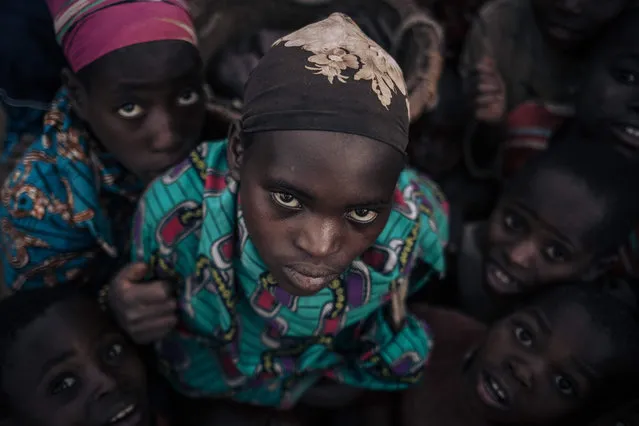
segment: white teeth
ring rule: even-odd
[[[498,269],[495,270],[495,275],[498,280],[507,285],[510,284],[510,279],[502,270]]]
[[[130,414],[134,411],[136,407],[133,404],[128,406],[122,410],[110,419],[110,423],[115,423],[121,420]]]
[[[501,401],[504,402],[506,399],[506,395],[505,393],[499,385],[499,384],[492,379],[490,379],[490,383],[491,387],[495,392]]]
[[[630,135],[634,137],[639,137],[639,129],[631,126],[626,126],[625,128],[625,132]]]

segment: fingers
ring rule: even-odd
[[[148,282],[143,281],[148,271],[148,267],[142,263],[128,265],[121,270],[111,284],[109,295],[109,302],[118,322],[136,343],[148,343],[162,337],[172,330],[177,322],[177,301],[173,294],[172,287],[169,282],[159,280]]]
[[[148,320],[132,326],[127,330],[134,342],[141,344],[147,344],[155,342],[165,337],[173,330],[177,323],[177,315],[173,314],[173,315],[149,319]]]
[[[174,315],[177,310],[177,304],[176,300],[170,299],[165,302],[151,305],[141,305],[134,309],[129,309],[124,314],[124,318],[129,325],[133,326],[144,322],[149,319],[158,318]]]
[[[148,266],[143,263],[133,263],[128,265],[121,270],[116,277],[115,281],[122,282],[126,281],[135,282],[139,282],[143,280],[148,272]]]

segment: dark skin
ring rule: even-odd
[[[278,131],[255,134],[247,150],[239,136],[233,137],[229,143],[228,158],[234,178],[240,181],[240,198],[248,231],[260,255],[280,286],[291,294],[302,296],[314,295],[345,270],[355,259],[371,246],[384,228],[392,207],[392,197],[398,177],[404,165],[403,155],[391,147],[361,136],[321,131]]]
[[[576,105],[577,112],[576,119],[583,131],[601,140],[613,143],[625,154],[639,159],[639,48],[636,43],[638,35],[635,22],[625,21],[620,28],[615,28],[607,40],[606,47],[599,49],[592,60]]]
[[[591,426],[635,426],[639,425],[639,400],[634,400],[619,407],[605,414],[588,424]]]
[[[478,416],[494,424],[545,425],[554,423],[579,413],[594,396],[604,377],[614,369],[615,348],[607,333],[598,326],[584,307],[575,303],[564,303],[560,306],[534,305],[513,314],[491,328],[465,373],[467,381],[465,395],[470,406],[476,408]]]
[[[609,0],[605,1],[595,0],[531,0],[540,29],[551,45],[565,51],[578,52],[591,41],[617,16],[622,12],[629,2],[628,0]]]
[[[174,39],[133,45],[111,52],[88,66],[77,75],[65,69],[63,76],[69,91],[74,111],[88,126],[93,135],[105,150],[113,154],[125,168],[145,182],[149,182],[188,155],[200,140],[205,114],[205,103],[202,63],[197,49],[188,43]],[[119,271],[111,285],[109,299],[120,323],[137,343],[149,343],[162,337],[177,321],[175,310],[176,304],[171,292],[169,283],[161,281],[143,282],[147,271],[147,265],[131,264]]]
[[[2,369],[2,389],[7,398],[11,416],[1,424],[28,426],[99,426],[110,424],[117,426],[145,426],[150,424],[151,418],[148,404],[145,369],[135,350],[94,301],[78,297],[52,306],[47,312],[17,333]],[[122,416],[119,421],[109,423],[113,416]]]
[[[565,280],[580,278],[591,273],[598,265],[596,247],[587,237],[594,226],[599,226],[605,215],[605,200],[598,197],[579,179],[562,171],[544,170],[532,177],[529,189],[507,194],[501,198],[489,221],[486,266],[486,287],[494,295],[511,297],[536,291],[544,286]]]
[[[63,76],[71,97],[74,110],[79,117],[86,122],[96,139],[130,171],[145,181],[149,181],[185,157],[198,144],[204,121],[205,109],[202,63],[196,47],[183,41],[167,40],[132,45],[112,52],[90,64],[77,75],[68,70],[64,71]]]

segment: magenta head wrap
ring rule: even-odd
[[[135,44],[163,40],[181,40],[196,45],[197,41],[196,35],[185,0],[45,0],[53,17],[56,36],[73,71],[76,72],[97,59],[115,50]]]

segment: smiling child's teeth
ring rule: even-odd
[[[135,407],[134,405],[130,405],[111,418],[110,423],[114,423],[124,418],[132,412],[134,411]]]
[[[628,125],[625,129],[625,132],[630,135],[634,137],[639,137],[639,129],[629,126]]]
[[[503,272],[501,270],[497,269],[496,271],[496,275],[499,280],[506,284],[508,284],[510,280],[509,279],[507,275]]]

